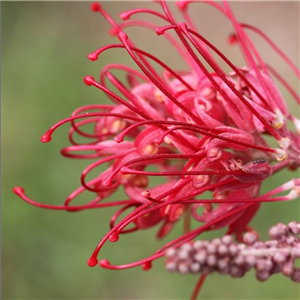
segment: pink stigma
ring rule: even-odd
[[[119,234],[117,233],[113,233],[109,238],[110,241],[113,242],[117,242],[119,239]]]
[[[16,195],[20,196],[24,194],[24,189],[21,187],[15,187],[14,186],[13,191]]]
[[[90,61],[96,61],[98,58],[98,54],[96,52],[92,52],[94,53],[91,53],[87,55],[88,59],[92,60]]]
[[[235,33],[231,33],[233,34],[230,34],[228,38],[228,42],[230,45],[234,45],[238,43],[238,38],[236,34]]]
[[[41,136],[40,140],[42,141],[40,142],[47,143],[51,141],[51,132],[47,133],[49,132],[45,133],[45,134]]]
[[[97,2],[95,2],[91,4],[91,8],[94,12],[98,12],[101,11],[101,5]]]
[[[93,85],[93,82],[96,80],[91,76],[85,76],[84,79],[84,83],[89,86]]]
[[[176,5],[180,10],[185,11],[187,9],[189,2],[190,1],[184,0],[182,1],[176,1]]]
[[[152,263],[151,262],[147,262],[143,264],[142,267],[143,270],[146,271],[150,270],[152,267]]]
[[[107,260],[104,259],[99,262],[100,267],[105,268],[109,267],[110,266],[110,262]]]
[[[95,267],[98,263],[98,259],[96,257],[92,256],[92,258],[91,256],[87,262],[88,266],[91,267]]]

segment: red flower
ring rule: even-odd
[[[111,228],[98,245],[88,262],[91,267],[98,263],[97,257],[101,248],[108,239],[113,242],[118,241],[119,235],[159,225],[157,237],[163,238],[182,216],[195,219],[204,224],[192,230],[186,221],[186,233],[166,245],[148,258],[129,264],[115,266],[106,260],[100,260],[100,266],[112,269],[122,269],[142,265],[145,270],[150,268],[154,259],[164,256],[170,247],[177,248],[197,238],[202,232],[227,227],[227,234],[234,234],[239,242],[243,241],[242,235],[250,230],[249,223],[260,207],[260,203],[291,200],[299,196],[300,179],[293,179],[265,194],[260,194],[260,186],[264,180],[285,168],[296,170],[299,166],[300,138],[300,121],[290,113],[271,76],[277,77],[299,104],[299,97],[285,79],[263,61],[247,33],[248,29],[260,35],[287,63],[298,77],[300,73],[293,64],[265,34],[255,27],[237,22],[227,2],[222,5],[212,2],[207,2],[221,12],[233,25],[236,32],[229,37],[229,44],[238,44],[246,61],[246,67],[238,67],[196,30],[188,14],[188,4],[193,1],[180,1],[177,6],[185,18],[185,22],[176,22],[165,1],[160,1],[163,13],[147,9],[139,9],[123,12],[120,16],[124,21],[118,25],[98,3],[92,4],[92,10],[103,15],[112,26],[111,34],[119,37],[120,43],[101,47],[87,56],[93,62],[104,52],[116,47],[128,53],[136,64],[137,69],[118,64],[107,65],[102,71],[99,82],[89,75],[84,78],[85,83],[106,93],[112,101],[113,105],[90,105],[79,108],[71,116],[50,128],[42,138],[42,142],[49,142],[55,129],[67,122],[71,122],[69,138],[72,145],[62,149],[62,156],[79,159],[96,159],[81,174],[82,186],[72,193],[61,206],[40,204],[27,197],[21,187],[13,190],[24,200],[39,207],[72,211],[112,206],[121,206],[111,218]],[[189,67],[189,71],[176,71],[153,55],[135,46],[122,29],[136,25],[149,28],[167,39],[178,51]],[[142,20],[129,20],[131,16],[140,13],[152,14],[166,22],[166,26],[158,27]],[[96,198],[85,205],[77,206],[70,203],[85,190],[96,194]],[[129,199],[119,201],[112,201],[108,199],[119,187],[123,188]],[[87,181],[86,177],[93,170],[106,163],[108,167],[93,180]],[[153,176],[158,176],[165,181],[150,188],[149,180]],[[215,59],[220,59],[233,71],[227,75]],[[115,69],[126,74],[126,81],[122,82],[114,73]],[[94,124],[94,133],[88,133],[83,130],[86,124]],[[74,133],[90,141],[80,144],[75,141]],[[205,192],[211,192],[211,199],[198,199]],[[129,209],[130,213],[116,224],[118,217]],[[278,144],[275,148],[269,144],[269,136]],[[107,80],[115,87],[118,93],[109,89]],[[286,124],[289,120],[295,125],[296,131]],[[200,205],[205,209],[199,216],[197,209]],[[163,72],[158,72],[154,65],[161,67]],[[283,192],[290,192],[285,195],[277,195]]]

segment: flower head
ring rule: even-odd
[[[216,47],[198,32],[188,13],[188,6],[192,1],[178,1],[177,6],[185,20],[181,22],[176,22],[165,1],[159,1],[161,12],[148,9],[136,9],[121,13],[122,23],[117,23],[98,2],[91,5],[92,10],[101,14],[112,26],[110,33],[118,37],[119,43],[101,47],[88,55],[90,61],[95,61],[105,52],[115,48],[127,53],[137,65],[136,69],[116,63],[103,67],[99,82],[91,76],[84,76],[85,85],[93,86],[107,94],[114,104],[108,105],[89,105],[79,108],[68,118],[51,127],[41,138],[42,142],[49,142],[54,131],[63,124],[71,122],[69,138],[72,145],[62,149],[61,154],[72,159],[95,159],[81,174],[81,186],[69,196],[61,206],[40,204],[27,197],[22,188],[14,188],[15,193],[31,204],[44,208],[74,211],[112,206],[119,207],[111,219],[111,229],[100,242],[88,262],[91,267],[97,265],[99,251],[107,240],[117,242],[119,235],[158,226],[157,237],[162,238],[167,235],[179,219],[185,216],[185,233],[158,250],[152,255],[137,262],[116,266],[105,260],[100,261],[100,266],[112,269],[123,269],[141,265],[146,270],[150,269],[152,260],[163,256],[174,257],[175,253],[181,256],[200,243],[194,240],[205,231],[227,228],[227,234],[222,240],[231,240],[233,234],[239,243],[245,243],[245,237],[256,234],[248,225],[263,202],[295,200],[299,195],[300,179],[293,179],[261,195],[260,188],[264,180],[285,168],[296,170],[299,166],[300,141],[299,136],[299,120],[289,111],[285,102],[274,82],[273,77],[277,77],[299,104],[299,97],[285,79],[264,62],[247,33],[250,30],[261,36],[286,62],[299,77],[299,72],[287,56],[263,33],[253,26],[238,22],[227,3],[206,2],[219,10],[232,24],[235,32],[227,39],[230,44],[239,46],[245,59],[245,66],[237,66]],[[155,56],[136,46],[124,30],[131,26],[141,26],[151,29],[158,35],[155,39],[166,38],[186,62],[189,70],[181,71],[175,70]],[[143,13],[151,14],[165,22],[166,26],[160,26],[141,20],[131,20],[131,16]],[[181,272],[201,272],[197,264],[177,266],[172,259],[167,262],[167,268]],[[86,191],[94,193],[96,198],[84,205],[71,205],[74,198]],[[208,242],[205,249],[194,259],[199,262],[198,256],[211,267],[221,262],[207,256],[207,247],[214,247]],[[114,202],[108,198],[121,186],[129,199]],[[86,179],[90,172],[106,164],[107,168],[91,181]],[[191,217],[203,225],[191,230],[188,222]],[[74,134],[84,137],[88,142],[80,143],[75,141]],[[228,73],[218,64],[220,60],[232,70]],[[161,177],[161,183],[151,184],[151,177]],[[237,267],[232,271],[237,277],[245,272]],[[115,70],[125,73],[125,81],[117,77]],[[86,124],[93,124],[93,133],[85,132]],[[120,215],[131,210],[120,222],[116,222]],[[211,196],[204,200],[202,196],[207,191]],[[200,215],[198,207],[204,207]],[[162,72],[157,71],[157,66],[162,68]],[[111,83],[117,92],[110,89]],[[295,124],[293,129],[287,123]]]

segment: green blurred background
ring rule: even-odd
[[[168,273],[164,268],[162,260],[156,261],[151,271],[145,272],[139,268],[122,271],[111,271],[98,268],[89,268],[85,263],[101,237],[107,232],[109,219],[114,209],[90,210],[78,213],[72,213],[42,210],[26,204],[12,193],[13,186],[23,186],[29,196],[41,202],[60,204],[69,193],[79,186],[79,175],[89,161],[74,161],[61,157],[58,150],[68,144],[67,136],[68,124],[56,131],[52,143],[42,144],[38,138],[55,122],[70,115],[73,110],[85,104],[108,102],[105,96],[96,89],[87,87],[83,84],[82,77],[89,74],[97,77],[102,67],[109,62],[116,61],[134,66],[126,53],[116,50],[104,55],[99,62],[92,63],[85,57],[89,52],[101,46],[115,41],[107,33],[110,27],[99,14],[92,13],[87,2],[2,2],[1,24],[2,28],[2,124],[2,299],[188,299],[198,276],[183,276]],[[263,2],[231,3],[238,19],[256,25],[270,35],[297,64],[299,56],[299,2]],[[258,283],[252,272],[241,279],[233,279],[216,275],[209,276],[201,293],[201,299],[299,299],[299,286],[280,276],[274,276],[265,283]],[[115,244],[107,244],[99,256],[110,259],[114,263],[130,262],[153,253],[162,243],[154,240],[155,229],[124,236]],[[202,33],[218,46],[223,46],[231,27],[218,13],[206,5],[194,5],[191,12]],[[264,204],[253,223],[263,238],[267,237],[267,229],[275,223],[299,220],[299,201],[286,203]],[[156,54],[176,68],[183,67],[183,63],[168,50],[164,50],[165,44],[151,32],[129,30],[137,44]],[[276,55],[259,38],[255,38],[267,61],[279,70],[297,88],[296,78]],[[105,2],[105,7],[115,17],[123,10],[139,6],[136,2]],[[263,189],[268,190],[296,175],[286,172],[270,179]],[[242,62],[237,49],[225,45],[222,50],[240,66]],[[167,241],[181,234],[183,227],[179,224]],[[286,92],[282,91],[294,111],[298,109],[290,100]],[[158,4],[146,3],[142,6],[152,7]],[[113,199],[123,198],[120,192]]]

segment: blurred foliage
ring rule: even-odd
[[[106,63],[114,61],[115,56],[123,63],[129,59],[113,51],[100,62],[91,63],[85,57],[88,52],[112,41],[107,34],[109,27],[101,17],[90,12],[88,3],[81,2],[2,2],[2,66],[2,163],[2,299],[176,299],[186,299],[190,294],[198,276],[183,276],[167,273],[162,260],[156,261],[151,271],[145,272],[139,268],[122,271],[112,271],[87,267],[86,262],[98,241],[108,231],[108,223],[114,209],[94,210],[72,213],[42,210],[24,203],[11,192],[15,185],[23,185],[29,196],[42,202],[61,204],[65,196],[80,185],[79,175],[88,162],[68,160],[60,156],[59,149],[67,145],[67,125],[58,130],[50,144],[41,144],[39,137],[55,122],[69,115],[73,110],[82,105],[107,101],[104,95],[95,89],[86,87],[81,80],[87,74],[95,75]],[[263,285],[255,280],[252,272],[242,279],[233,279],[216,275],[209,276],[201,294],[201,299],[299,299],[299,288],[288,279],[275,275]],[[128,262],[145,257],[155,251],[162,243],[154,240],[156,228],[122,237],[117,244],[107,244],[101,253],[101,257],[110,259],[114,263]],[[299,220],[299,204],[295,201],[287,203],[264,204],[253,224],[266,238],[268,229],[273,223]],[[271,178],[263,188],[267,191],[293,175],[287,172]],[[125,8],[129,3],[114,3],[107,3],[115,17],[123,4]],[[167,241],[181,234],[183,227],[179,224]],[[122,192],[113,195],[114,199],[122,198]],[[147,43],[156,48],[152,41]]]

